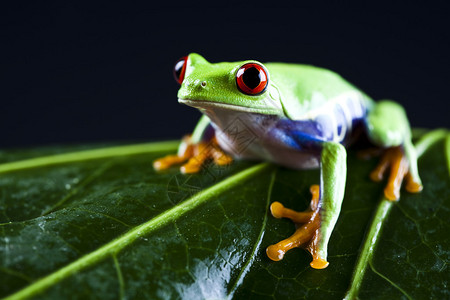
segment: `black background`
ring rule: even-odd
[[[192,130],[201,113],[177,103],[176,92],[178,87],[172,76],[172,66],[177,59],[191,52],[198,52],[211,62],[251,59],[262,61],[279,61],[311,64],[328,68],[338,72],[375,99],[388,98],[398,100],[406,109],[414,127],[449,127],[449,92],[450,82],[449,11],[445,5],[381,4],[370,6],[363,4],[344,5],[338,4],[305,5],[300,2],[265,1],[259,2],[228,1],[219,5],[209,1],[184,2],[180,3],[168,1],[157,3],[150,1],[134,4],[91,3],[87,5],[62,1],[48,2],[35,1],[28,3],[9,4],[0,9],[0,102],[0,148],[113,141],[133,142],[177,138]]]

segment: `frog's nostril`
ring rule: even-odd
[[[201,84],[202,87],[206,87],[207,83],[206,81],[202,81]]]

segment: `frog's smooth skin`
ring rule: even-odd
[[[192,135],[185,138],[181,144],[178,153],[155,161],[154,165],[157,170],[168,168],[175,164],[183,164],[181,171],[185,173],[194,173],[199,171],[204,161],[210,158],[220,165],[228,164],[235,158],[270,161],[280,165],[299,170],[320,167],[320,186],[311,187],[312,194],[311,209],[306,212],[295,212],[276,202],[271,205],[272,214],[276,217],[286,217],[301,225],[293,236],[267,248],[267,254],[272,260],[279,261],[290,248],[303,246],[313,255],[312,267],[319,269],[327,267],[327,247],[329,239],[339,215],[346,183],[346,146],[362,128],[374,144],[387,150],[378,167],[370,176],[375,180],[381,180],[386,169],[390,166],[390,175],[384,195],[390,200],[398,200],[402,178],[406,177],[406,189],[411,192],[418,192],[423,188],[418,174],[416,154],[411,142],[411,131],[405,112],[401,106],[392,101],[384,100],[376,103],[365,94],[332,71],[308,65],[277,63],[262,63],[252,60],[236,62],[210,63],[194,52],[178,61],[175,67],[175,76],[181,87],[178,92],[179,102],[199,109],[203,115]]]

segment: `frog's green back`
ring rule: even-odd
[[[308,112],[320,107],[332,99],[335,99],[341,95],[348,93],[357,92],[361,94],[368,102],[371,99],[336,73],[329,70],[309,65],[278,63],[264,63],[269,72],[271,81],[281,93],[281,100],[285,114],[292,119],[296,119]]]

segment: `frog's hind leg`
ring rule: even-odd
[[[390,169],[387,186],[384,191],[386,198],[392,201],[400,199],[400,190],[403,180],[406,179],[406,190],[410,192],[421,192],[422,186],[417,167],[417,156],[414,147],[411,142],[411,136],[410,127],[405,113],[402,107],[396,103],[391,101],[386,100],[379,102],[369,114],[366,123],[368,136],[371,141],[380,146],[386,149],[380,162],[370,176],[373,181],[382,181],[385,173],[389,167]]]
[[[168,155],[154,161],[153,166],[157,171],[164,170],[176,165],[184,164],[180,168],[181,173],[196,173],[200,171],[203,165],[207,160],[212,159],[216,165],[226,165],[232,162],[232,158],[222,150],[218,144],[216,139],[211,131],[213,130],[207,117],[203,116],[196,127],[192,135],[188,135],[184,137],[178,149],[178,154],[174,155]]]

